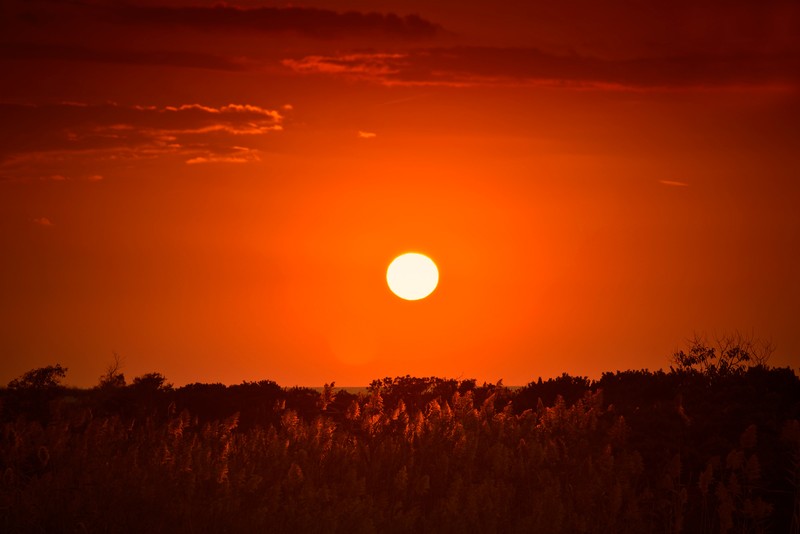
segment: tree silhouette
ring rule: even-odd
[[[717,339],[715,345],[710,345],[704,336],[695,335],[689,342],[688,352],[681,350],[674,354],[672,360],[674,371],[687,373],[698,372],[711,377],[722,376],[743,371],[749,367],[760,366],[765,366],[773,351],[772,345],[768,342],[744,336],[737,332]]]
[[[64,368],[59,364],[49,366],[30,370],[19,377],[9,382],[7,387],[11,390],[32,390],[37,391],[55,389],[61,387],[61,381],[65,378],[68,368]]]
[[[126,384],[124,373],[121,372],[122,365],[120,356],[115,352],[113,353],[114,361],[107,366],[106,371],[100,378],[98,387],[102,389],[124,387]]]

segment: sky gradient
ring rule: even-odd
[[[520,384],[563,372],[594,377],[607,370],[667,367],[670,355],[696,333],[712,338],[735,332],[773,342],[772,365],[800,367],[800,4],[794,1],[676,1],[659,8],[648,2],[510,1],[494,7],[484,2],[317,1],[304,4],[152,0],[124,2],[7,0],[0,5],[0,348],[0,384],[32,368],[58,362],[70,368],[67,383],[91,387],[118,353],[128,378],[157,370],[176,384],[271,379],[283,385],[362,385],[382,376],[432,375]],[[427,253],[440,267],[440,286],[429,298],[411,303],[391,295],[384,278],[389,261],[407,250]]]

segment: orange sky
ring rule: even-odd
[[[670,355],[696,332],[712,337],[736,331],[774,342],[773,365],[800,366],[800,6],[794,1],[737,2],[680,0],[663,9],[646,2],[511,1],[495,7],[485,2],[321,1],[302,4],[150,0],[119,3],[10,0],[0,6],[0,384],[34,367],[59,362],[70,369],[69,384],[92,386],[117,352],[128,377],[159,370],[176,384],[271,379],[283,385],[364,385],[374,378],[406,374],[469,378],[517,384],[566,372],[594,377],[607,370],[667,367]],[[427,253],[440,265],[440,286],[428,299],[404,302],[389,292],[383,275],[392,257],[409,250]]]

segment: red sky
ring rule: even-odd
[[[58,362],[70,368],[68,383],[91,387],[118,352],[128,378],[157,370],[177,384],[272,379],[283,385],[360,385],[387,375],[436,375],[520,384],[565,372],[595,377],[607,370],[667,367],[670,355],[697,332],[712,338],[738,331],[774,343],[773,365],[800,367],[800,5],[794,1],[676,1],[663,8],[644,1],[381,2],[320,0],[312,3],[143,1],[126,2],[7,0],[0,7],[0,384],[34,367]],[[440,287],[425,301],[405,302],[390,294],[383,275],[392,257],[410,250],[426,252],[440,265]]]

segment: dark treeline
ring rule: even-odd
[[[0,391],[0,531],[5,532],[519,532],[800,532],[800,380],[792,370],[756,364],[722,366],[723,354],[691,352],[677,354],[670,372],[630,371],[607,373],[595,381],[567,374],[514,389],[474,381],[405,376],[372,381],[367,393],[355,395],[327,385],[322,392],[306,388],[283,388],[270,380],[236,385],[192,384],[175,389],[157,372],[127,383],[114,368],[91,390],[60,387],[66,369],[56,366],[30,371]]]

